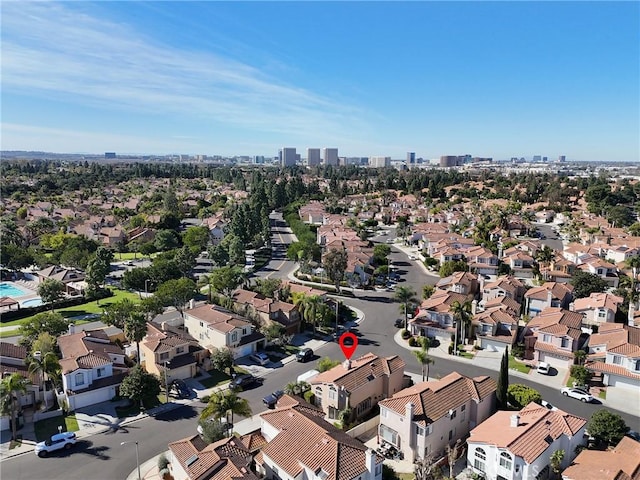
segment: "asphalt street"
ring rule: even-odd
[[[74,449],[41,460],[31,453],[5,460],[0,465],[0,476],[11,480],[70,479],[124,479],[136,466],[135,445],[120,446],[122,441],[138,441],[141,462],[166,450],[168,443],[194,434],[199,413],[203,405],[197,402],[156,417],[151,417],[137,421],[116,432],[97,434],[79,442]],[[398,303],[392,300],[393,292],[356,292],[355,298],[344,297],[344,302],[364,312],[364,320],[354,331],[360,340],[355,356],[370,352],[381,356],[398,355],[407,363],[406,371],[419,374],[420,368],[413,354],[395,343],[393,337],[397,331],[392,322],[401,316]],[[243,392],[242,396],[248,400],[254,413],[263,411],[262,397],[294,380],[302,373],[315,367],[318,359],[324,356],[342,360],[343,356],[337,343],[331,342],[319,348],[313,361],[306,363],[293,362],[272,370],[261,383]],[[510,383],[523,383],[537,389],[547,401],[561,409],[587,419],[603,405],[599,404],[584,404],[576,400],[563,397],[557,389],[519,377],[511,376]],[[286,246],[291,240],[291,235],[280,221],[275,222],[273,242],[274,257],[264,270],[255,273],[257,277],[284,278],[295,265],[286,259]],[[393,250],[391,258],[401,276],[400,284],[410,286],[420,295],[424,283],[434,284],[438,279],[432,276],[425,276],[421,267],[408,259],[404,253]],[[464,363],[437,357],[430,370],[430,377],[442,377],[453,371],[470,376],[486,375],[497,376],[497,372],[477,367],[471,361]],[[631,428],[640,430],[639,417],[632,415],[638,411],[631,410],[627,412],[619,412]],[[374,239],[383,241],[387,236]]]

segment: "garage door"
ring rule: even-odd
[[[254,351],[253,347],[255,346],[252,344],[247,344],[249,345],[244,345],[237,348],[235,358],[239,358],[252,354]]]
[[[567,360],[562,358],[561,358],[542,352],[541,351],[539,360],[542,362],[546,362],[553,367],[558,368],[566,369],[568,364]]]

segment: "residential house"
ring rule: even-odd
[[[35,375],[29,374],[26,362],[27,356],[27,350],[25,347],[6,342],[0,342],[0,374],[0,378],[13,374],[18,374],[27,379],[30,383],[27,388],[27,392],[19,395],[20,399],[20,406],[34,405],[36,401],[43,400],[41,389],[43,385],[43,379]],[[2,430],[6,429],[4,420],[2,423]]]
[[[203,349],[193,337],[164,323],[160,325],[148,321],[146,335],[140,345],[141,362],[147,372],[157,375],[167,384],[175,379],[193,378],[198,375],[197,365],[202,363],[209,354],[207,350]]]
[[[323,419],[324,413],[305,402],[285,395],[280,400],[276,409],[261,414],[261,433],[267,442],[255,459],[257,473],[270,480],[326,479],[343,480],[382,480],[382,467],[384,458]]]
[[[626,245],[614,245],[607,250],[605,258],[609,259],[615,263],[620,263],[625,262],[632,257],[640,254],[640,247],[630,247]]]
[[[582,450],[569,466],[562,473],[562,480],[635,480],[640,479],[640,442],[625,436],[620,441],[612,450],[592,450],[588,449]]]
[[[224,238],[224,229],[226,225],[224,221],[221,216],[214,216],[202,220],[202,225],[207,227],[209,230],[209,240],[211,244],[215,246],[220,244]]]
[[[600,277],[606,282],[609,288],[617,288],[619,283],[619,279],[616,265],[596,257],[591,259],[577,267],[582,270]]]
[[[597,325],[608,322],[614,322],[616,314],[618,310],[618,306],[623,303],[623,298],[618,296],[607,293],[593,293],[588,297],[577,299],[570,305],[569,309],[576,312],[583,314],[583,325]]]
[[[370,412],[373,407],[381,400],[389,397],[403,388],[405,362],[397,355],[389,357],[380,357],[372,353],[368,353],[354,360],[347,360],[339,365],[316,376],[308,382],[315,397],[315,405],[322,409],[327,417],[332,420],[338,419],[340,412],[346,409],[351,409],[355,418],[360,418]]]
[[[568,369],[574,362],[574,352],[580,348],[585,340],[581,331],[582,319],[582,314],[557,307],[547,307],[537,316],[528,322],[524,330],[525,350],[526,358],[532,358],[539,362],[545,362],[556,368]]]
[[[449,291],[465,295],[476,295],[479,289],[478,276],[475,274],[467,272],[456,272],[449,276],[441,279],[435,285],[436,289]]]
[[[565,455],[561,466],[568,466],[575,455],[575,448],[584,443],[585,419],[559,410],[550,410],[545,407],[532,402],[519,412],[507,411],[499,411],[471,431],[467,443],[467,464],[478,474],[487,480],[541,479],[550,476],[550,457],[556,450],[564,450]]]
[[[476,343],[483,349],[496,352],[503,352],[506,347],[512,348],[517,339],[519,318],[507,305],[488,308],[481,312],[477,313],[473,316],[472,323],[475,329]]]
[[[414,335],[426,336],[432,338],[436,338],[443,342],[449,343],[450,339],[450,335],[455,332],[453,315],[451,312],[451,306],[456,301],[462,303],[473,298],[471,296],[467,296],[457,293],[446,291],[436,290],[429,298],[424,300],[418,309],[418,313],[408,323],[408,329]]]
[[[567,283],[571,281],[575,272],[577,267],[575,263],[563,257],[557,257],[552,259],[547,269],[542,268],[541,271],[543,278],[547,281],[561,283]]]
[[[524,295],[525,299],[525,313],[531,317],[538,315],[543,310],[548,307],[558,307],[568,309],[570,303],[572,298],[573,286],[556,282],[545,282],[542,286],[530,288]]]
[[[126,234],[128,244],[135,243],[140,244],[153,241],[155,237],[155,232],[153,229],[142,226],[131,229]]]
[[[185,318],[184,322],[185,330],[197,340],[201,346],[211,351],[225,347],[230,348],[236,358],[244,357],[255,352],[265,344],[265,336],[254,329],[251,323],[239,315],[214,305],[205,304],[185,311]]]
[[[482,246],[474,246],[462,251],[471,271],[481,275],[497,275],[499,264],[499,260],[497,255],[487,248]]]
[[[505,297],[510,298],[519,303],[523,303],[524,294],[526,290],[523,282],[512,275],[507,276],[502,276],[491,282],[485,284],[483,278],[480,279],[480,291],[482,298],[480,304],[499,297]]]
[[[295,334],[300,332],[301,322],[301,317],[297,306],[290,303],[265,297],[259,293],[248,290],[238,289],[232,293],[232,298],[235,304],[235,309],[245,309],[253,314],[258,315],[262,322],[266,325],[272,323],[277,323],[283,326],[287,334]]]
[[[60,349],[62,358],[60,362],[62,373],[63,391],[71,411],[97,403],[111,400],[118,392],[118,388],[128,370],[125,364],[125,354],[122,348],[110,342],[109,338],[103,330],[89,330],[75,333],[75,328],[71,323],[69,333],[58,337],[57,342]]]
[[[36,272],[40,283],[47,279],[53,279],[58,280],[64,284],[65,288],[65,293],[69,295],[79,295],[83,293],[87,285],[83,278],[85,278],[84,273],[79,271],[62,267],[57,265],[53,265],[37,272]]]
[[[532,256],[522,251],[517,251],[503,257],[502,261],[510,267],[512,275],[518,278],[533,278],[535,261]]]
[[[640,327],[615,323],[607,323],[600,325],[598,333],[591,335],[588,345],[589,353],[585,366],[591,371],[602,375],[604,385],[621,388],[627,391],[632,390],[636,398],[640,389]]]
[[[439,459],[444,454],[446,447],[467,436],[470,429],[481,423],[494,413],[496,408],[496,382],[488,376],[472,378],[453,372],[438,380],[423,382],[407,388],[380,402],[380,423],[378,429],[378,437],[394,446],[404,454],[404,459],[410,462],[432,456]]]
[[[206,443],[198,434],[190,437],[173,442],[168,445],[170,454],[167,459],[170,460],[172,477],[176,480],[258,480],[258,476],[251,471],[253,456],[251,452],[247,450],[239,439],[234,437],[226,438],[210,444]]]

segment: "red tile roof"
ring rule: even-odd
[[[366,384],[370,381],[368,377],[372,375],[375,377],[388,376],[400,370],[404,373],[405,362],[397,355],[384,358],[371,353],[367,353],[361,357],[352,361],[349,369],[345,368],[345,363],[342,363],[333,368],[318,375],[309,381],[311,385],[327,383],[332,383],[339,387],[343,387],[348,391],[353,391]]]
[[[574,460],[571,465],[564,470],[562,476],[565,480],[635,480],[640,479],[640,443],[628,437],[624,437],[612,450],[601,451],[597,450],[583,450]]]

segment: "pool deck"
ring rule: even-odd
[[[21,307],[24,301],[31,300],[40,297],[37,293],[37,287],[38,283],[37,281],[33,281],[21,279],[16,281],[6,280],[0,282],[6,284],[16,287],[15,288],[25,292],[23,295],[19,295],[9,296],[11,298],[19,302]],[[8,311],[8,309],[4,307],[3,311]]]

